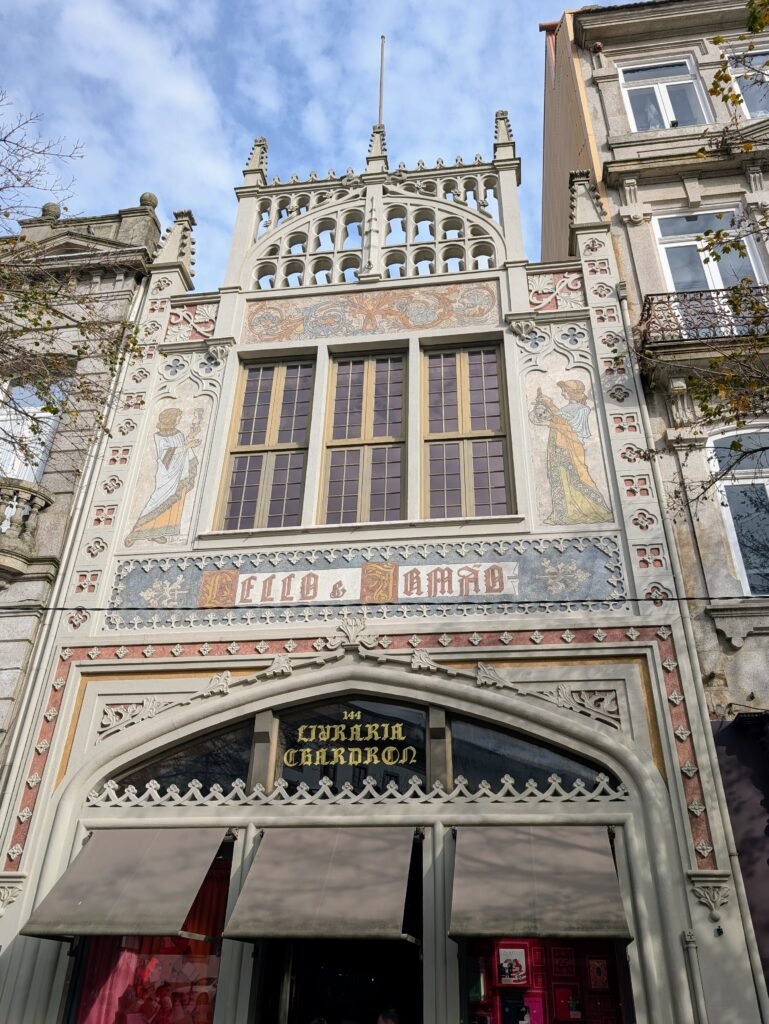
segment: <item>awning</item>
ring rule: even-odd
[[[27,935],[53,938],[80,935],[173,935],[179,932],[227,830],[221,828],[101,829],[95,831],[83,849],[36,909],[21,931]]]
[[[450,930],[453,936],[599,937],[631,939],[624,912],[606,828],[599,826],[523,826],[462,827],[458,830]]]
[[[329,828],[291,827],[266,829],[236,905],[224,932],[225,937],[245,940],[261,937],[284,938],[403,938],[403,918],[414,831],[412,827],[361,827]]]

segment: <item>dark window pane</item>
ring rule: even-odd
[[[362,431],[362,421],[364,364],[364,360],[340,360],[337,364],[336,391],[334,406],[334,420],[332,436],[335,439],[360,438]]]
[[[638,131],[661,129],[667,127],[653,87],[629,90],[628,94],[636,125]]]
[[[721,214],[715,213],[678,215],[674,216],[660,217],[658,222],[660,233],[663,237],[694,236],[701,235],[710,230],[726,229],[733,225],[733,215],[728,212]]]
[[[462,515],[461,496],[460,448],[458,443],[441,444],[435,443],[430,445],[428,462],[430,505],[429,514],[431,518],[447,518]]]
[[[504,441],[495,439],[487,441],[477,441],[472,443],[473,487],[476,516],[504,515],[510,512],[506,488],[497,482],[504,477]]]
[[[376,360],[375,369],[374,401],[372,437],[398,437],[402,434],[403,411],[403,357],[387,357]]]
[[[247,378],[241,419],[238,434],[238,444],[242,446],[265,444],[266,434],[274,377],[274,368],[269,366],[249,368]]]
[[[222,732],[208,733],[203,737],[172,748],[152,760],[132,766],[115,778],[122,786],[135,785],[141,794],[149,781],[155,780],[164,788],[173,784],[185,791],[189,782],[196,778],[203,784],[205,793],[213,784],[219,784],[227,791],[237,778],[247,782],[253,734],[253,724],[250,719]]]
[[[458,428],[457,361],[456,353],[431,354],[428,358],[428,389],[429,429],[431,433],[446,433],[455,432]]]
[[[254,526],[256,501],[262,470],[263,454],[235,455],[224,524],[225,529],[248,529]]]
[[[632,82],[654,80],[673,77],[684,77],[690,74],[687,64],[683,62],[623,69],[624,80],[628,83]]]
[[[313,367],[308,364],[287,365],[278,436],[279,443],[305,444],[307,436],[313,373]]]
[[[769,90],[764,82],[751,79],[739,78],[739,86],[745,106],[751,117],[761,117],[769,115]],[[764,59],[767,55],[761,55]],[[763,59],[759,65],[763,63]]]
[[[676,291],[708,290],[708,282],[702,262],[702,258],[696,243],[685,245],[666,246],[665,251],[668,261],[674,285]]]
[[[690,82],[669,84],[666,88],[675,119],[680,126],[700,124],[704,122],[703,114],[696,93],[694,84]]]
[[[721,470],[742,470],[765,471],[769,476],[769,432],[753,432],[733,435],[717,439],[714,443],[714,453]]]
[[[279,452],[275,457],[275,461],[267,521],[268,527],[279,527],[300,525],[300,498],[305,456],[303,451]]]
[[[468,355],[471,427],[474,430],[498,430],[501,426],[499,403],[499,387],[497,361],[497,354],[495,350],[488,351],[471,351]]]
[[[401,448],[393,446],[386,448],[377,448],[372,451],[371,468],[370,508],[368,518],[372,521],[389,521],[401,518]]]
[[[726,496],[751,593],[755,595],[769,593],[769,497],[766,486],[763,482],[755,484],[732,484],[725,486]]]
[[[361,449],[337,449],[330,452],[329,465],[329,482],[326,515],[326,523],[356,522],[358,516],[358,501],[360,474]]]
[[[619,781],[608,769],[581,759],[577,759],[560,750],[537,743],[516,735],[463,719],[454,719],[451,724],[452,770],[454,779],[462,775],[475,790],[483,780],[489,782],[497,790],[504,775],[510,775],[515,781],[517,788],[523,789],[529,779],[534,779],[540,789],[547,789],[549,776],[555,773],[561,777],[564,788],[568,789],[581,778],[589,790],[596,785],[597,775],[602,772],[610,777],[611,784],[616,787]]]

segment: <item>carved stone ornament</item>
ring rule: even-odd
[[[430,789],[424,789],[418,776],[411,778],[406,788],[400,792],[397,782],[391,781],[381,790],[373,777],[367,777],[357,793],[351,783],[344,783],[337,791],[333,779],[322,777],[314,793],[307,783],[299,783],[294,792],[290,792],[290,783],[279,778],[270,792],[261,783],[249,792],[242,780],[236,778],[228,791],[216,783],[204,794],[202,782],[193,779],[183,793],[177,785],[171,785],[162,793],[160,783],[150,780],[141,795],[134,786],[126,786],[121,793],[119,783],[109,780],[100,791],[94,790],[89,793],[86,804],[90,808],[222,806],[259,806],[359,804],[401,804],[416,802],[421,804],[534,803],[573,803],[603,801],[611,802],[628,800],[627,788],[621,784],[615,789],[607,775],[599,773],[593,788],[588,788],[582,780],[576,780],[571,789],[563,789],[561,776],[549,775],[547,787],[541,789],[533,779],[518,789],[512,776],[503,775],[499,789],[494,790],[488,782],[482,781],[476,790],[471,790],[465,778],[457,777],[452,788],[446,788],[439,780]]]
[[[721,916],[719,909],[728,903],[730,895],[729,885],[703,882],[692,885],[692,892],[696,899],[710,911],[709,916],[711,921],[716,922],[720,920]]]
[[[17,900],[22,891],[22,887],[18,884],[6,883],[0,884],[0,919],[4,916],[9,906]]]
[[[476,678],[476,685],[508,690],[520,697],[543,700],[559,708],[588,717],[597,722],[613,729],[620,729],[622,722],[617,693],[614,689],[598,690],[572,689],[562,684],[544,689],[536,689],[528,685],[522,686],[505,677],[496,669],[484,663],[479,663]]]

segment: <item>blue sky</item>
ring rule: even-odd
[[[85,156],[74,166],[75,192],[68,205],[71,213],[103,213],[136,204],[142,191],[156,192],[164,226],[174,209],[192,209],[197,219],[197,289],[215,289],[221,282],[236,205],[233,194],[255,135],[267,135],[270,144],[269,173],[287,180],[292,173],[362,170],[371,127],[377,116],[379,36],[387,34],[385,117],[391,166],[456,157],[491,156],[495,109],[508,108],[523,166],[522,206],[527,256],[538,259],[539,239],[544,36],[538,32],[538,22],[559,19],[564,6],[554,0],[357,0],[7,0],[0,15],[0,36],[5,42],[0,83],[20,111],[43,113],[42,134],[81,141]]]

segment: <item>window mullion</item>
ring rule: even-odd
[[[328,475],[328,456],[325,451],[326,441],[330,436],[333,419],[333,405],[336,382],[336,372],[329,366],[330,361],[327,346],[319,344],[316,353],[311,404],[311,416],[305,446],[306,453],[304,471],[303,500],[300,520],[301,526],[310,526],[319,521],[325,521],[325,509],[321,509],[319,502],[325,501],[325,485]],[[317,416],[317,429],[312,429]],[[332,382],[334,391],[328,387]]]
[[[276,445],[286,377],[286,365],[275,365],[267,425],[265,435],[265,447],[271,448]]]
[[[460,442],[461,448],[461,465],[460,469],[461,475],[462,505],[464,515],[471,518],[475,515],[475,500],[473,481],[474,483],[472,460],[472,440],[465,439]]]
[[[276,453],[272,451],[264,451],[263,456],[261,480],[254,523],[255,528],[263,528],[266,524],[272,487],[273,474]]]
[[[672,106],[669,100],[666,85],[659,83],[655,83],[654,88],[657,99],[666,122],[666,127],[671,127],[672,121],[675,120]]]
[[[361,444],[361,451],[358,501],[357,508],[357,516],[358,522],[368,521],[370,513],[371,479],[372,445],[368,444]]]

